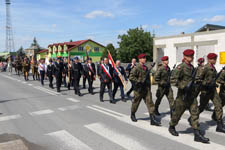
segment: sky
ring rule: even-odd
[[[142,27],[146,31],[157,34],[155,36],[163,36],[180,34],[182,32],[189,33],[194,32],[205,24],[210,24],[225,25],[225,0],[219,0],[167,0],[11,0],[12,3],[10,7],[11,9],[12,23],[15,45],[15,49],[17,50],[22,46],[27,49],[31,44],[35,36],[39,44],[39,45],[46,48],[49,44],[70,41],[71,39],[74,41],[78,40],[91,39],[104,45],[112,43],[118,48],[118,35],[125,34],[127,30],[138,27]],[[0,0],[0,51],[5,51],[5,25],[6,15],[5,0]]]

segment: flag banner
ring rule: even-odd
[[[109,62],[119,75],[119,77],[124,87],[125,90],[126,86],[124,83],[124,79],[123,79],[121,74],[119,70],[118,70],[112,57],[110,51],[108,51],[108,56]]]

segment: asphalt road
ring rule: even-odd
[[[68,91],[66,88],[62,88],[62,91],[59,95],[55,90],[49,89],[47,80],[45,86],[41,86],[40,82],[31,80],[26,82],[23,78],[15,75],[10,75],[7,73],[0,73],[0,112],[2,113],[0,116],[0,150],[7,150],[71,150],[120,150],[124,149],[133,150],[189,150],[193,149],[216,150],[225,150],[225,134],[215,132],[216,124],[211,119],[212,112],[205,111],[200,117],[201,127],[205,132],[206,136],[210,138],[212,144],[203,144],[194,142],[193,137],[192,130],[188,124],[187,119],[190,113],[186,111],[177,128],[180,134],[180,137],[174,137],[169,134],[168,129],[169,120],[170,120],[168,101],[164,98],[160,107],[161,117],[157,117],[162,121],[162,127],[149,126],[149,118],[145,104],[142,102],[137,113],[138,122],[134,123],[129,119],[131,102],[129,99],[125,102],[119,101],[120,92],[117,93],[118,102],[115,104],[109,104],[107,93],[104,97],[105,103],[99,102],[99,81],[95,81],[95,95],[89,95],[86,88],[81,90],[84,95],[81,97],[75,96],[73,90]],[[154,102],[155,98],[156,86],[153,86],[152,89]],[[176,90],[174,87],[174,97],[176,94]]]

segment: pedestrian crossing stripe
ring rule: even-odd
[[[55,142],[55,144],[59,150],[93,150],[90,147],[78,139],[76,138],[68,132],[64,130],[60,130],[62,131],[58,131],[51,133],[46,134],[46,135],[51,137]]]
[[[115,119],[127,124],[128,124],[155,134],[168,139],[191,147],[197,149],[204,150],[221,149],[221,150],[225,149],[225,146],[212,142],[209,143],[211,144],[205,144],[199,143],[194,141],[194,136],[189,134],[183,134],[178,137],[172,136],[168,131],[168,129],[169,128],[161,126],[163,127],[150,126],[150,123],[147,121],[140,120],[136,123],[135,123],[130,120],[130,116],[124,115],[126,114],[120,114],[124,117],[119,117],[115,115],[110,113],[110,111],[116,113],[118,113],[109,109],[108,110],[107,108],[108,112],[103,110],[103,109],[107,109],[99,106],[98,106],[99,108],[92,106],[88,106],[87,108],[97,111],[101,113],[115,118]],[[102,109],[99,109],[100,108]]]
[[[99,135],[112,142],[117,144],[126,149],[131,150],[151,150],[142,144],[143,143],[138,142],[138,140],[118,132],[118,131],[112,129],[103,124],[99,123],[92,123],[94,124],[85,125],[85,127],[98,135]]]

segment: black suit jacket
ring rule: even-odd
[[[90,70],[89,64],[84,65],[84,71],[87,77],[90,78],[90,76],[92,79],[95,75],[96,77],[96,70],[95,65],[93,62],[91,65],[92,70],[91,68]],[[91,76],[89,75],[89,70],[91,72]]]
[[[114,68],[114,73],[113,71],[114,75],[114,82],[119,84],[123,84],[122,83],[119,77],[119,73],[118,74]],[[121,66],[117,68],[118,70],[121,74],[123,77],[124,75],[124,78],[127,82],[127,78],[125,70],[122,66]]]
[[[80,78],[83,73],[83,67],[81,63],[75,63],[77,64],[73,63],[72,66],[72,74],[74,78],[75,79],[76,79]]]
[[[109,64],[108,63],[109,68],[109,72],[112,78],[112,80],[108,77],[100,65],[99,71],[100,79],[101,82],[105,82],[106,79],[106,82],[112,82],[113,78],[113,69],[111,65]]]

